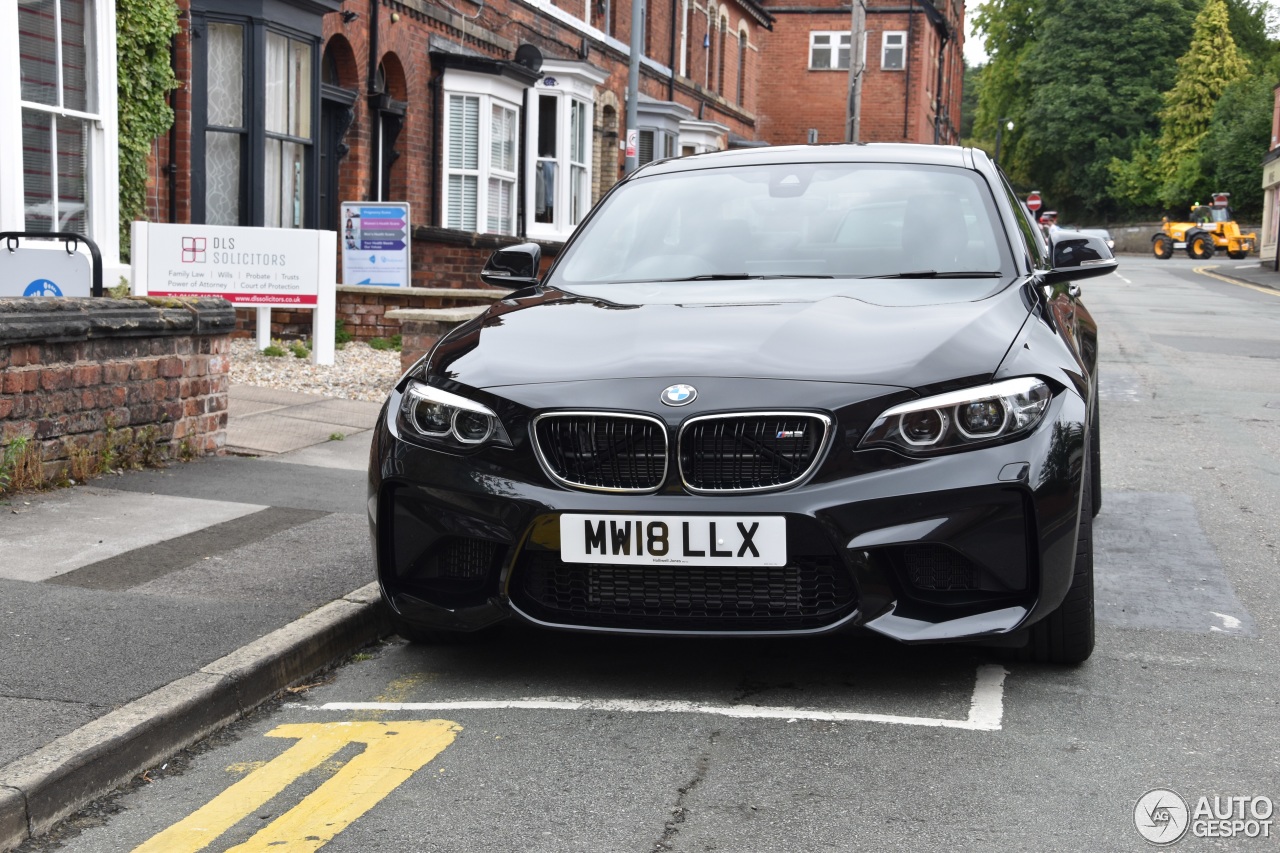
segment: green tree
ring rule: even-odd
[[[979,95],[981,88],[981,78],[983,66],[971,66],[965,60],[964,67],[961,112],[960,137],[966,141],[973,137],[973,131]]]
[[[1264,0],[1225,0],[1227,6],[1229,26],[1233,38],[1237,46],[1255,68],[1265,67],[1270,60],[1277,55],[1278,44],[1269,37],[1267,16],[1270,8]]]
[[[131,222],[144,214],[146,199],[147,163],[153,141],[170,127],[174,117],[165,96],[179,84],[171,68],[170,40],[178,31],[178,9],[173,0],[116,0],[118,87],[120,210],[120,236],[123,257],[128,255]]]
[[[1212,163],[1202,162],[1202,144],[1208,132],[1217,102],[1231,84],[1248,76],[1248,63],[1236,45],[1230,32],[1228,10],[1223,0],[1207,0],[1195,20],[1190,48],[1177,60],[1177,74],[1173,86],[1164,96],[1164,109],[1160,112],[1161,130],[1158,169],[1162,182],[1159,191],[1160,200],[1171,206],[1187,203],[1190,198],[1211,191],[1205,169]]]
[[[1201,0],[1044,0],[1043,20],[1024,59],[1025,75],[1032,85],[1010,165],[1014,174],[1046,191],[1053,206],[1069,218],[1113,218],[1122,207],[1112,195],[1112,160],[1128,161],[1145,136],[1153,137],[1159,132],[1158,115],[1177,57],[1186,49],[1187,35]]]
[[[1203,159],[1212,192],[1229,192],[1238,218],[1260,220],[1263,204],[1263,192],[1260,179],[1260,165],[1270,147],[1273,104],[1273,78],[1258,76],[1238,81],[1228,86],[1214,107],[1212,120],[1202,148],[1213,155]]]
[[[1015,130],[1002,136],[1003,150],[1012,150],[1033,89],[1033,80],[1026,75],[1025,60],[1036,41],[1038,29],[1042,26],[1045,0],[983,0],[974,11],[974,32],[982,40],[989,60],[977,70],[976,108],[970,135],[976,143],[993,152],[997,121],[1009,118],[1015,122]]]

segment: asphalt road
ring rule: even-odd
[[[1020,664],[981,648],[906,648],[875,639],[689,642],[580,638],[516,631],[489,645],[426,649],[393,641],[351,661],[326,682],[273,705],[76,818],[67,828],[23,851],[298,851],[629,851],[1140,850],[1150,847],[1135,827],[1135,804],[1153,788],[1181,794],[1194,818],[1200,796],[1219,809],[1245,810],[1239,831],[1270,832],[1270,838],[1182,839],[1178,849],[1277,850],[1280,789],[1280,523],[1280,293],[1264,293],[1197,274],[1191,261],[1124,257],[1119,274],[1081,284],[1101,328],[1104,505],[1095,525],[1099,631],[1096,655],[1079,669]],[[1160,824],[1173,801],[1159,794],[1146,815]]]

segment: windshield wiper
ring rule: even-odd
[[[662,279],[665,281],[703,281],[726,280],[741,280],[757,278],[760,276],[754,276],[744,272],[739,273],[711,273],[672,279]]]
[[[934,270],[918,270],[898,273],[867,276],[860,277],[866,279],[907,279],[930,278],[979,278],[1002,277],[1003,273],[999,271],[949,271],[941,272]]]
[[[745,273],[718,273],[702,274],[688,277],[659,279],[658,281],[669,282],[692,281],[743,280],[799,279],[830,279],[835,277],[830,275],[808,274],[750,274]]]

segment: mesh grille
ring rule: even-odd
[[[553,623],[588,627],[669,630],[778,630],[816,628],[831,624],[852,610],[856,595],[850,576],[834,557],[799,557],[784,567],[704,566],[638,566],[562,563],[555,553],[528,552],[521,558],[512,598],[533,617]]]
[[[644,418],[610,415],[566,414],[541,417],[536,423],[535,434],[542,460],[552,474],[564,483],[588,488],[643,492],[660,488],[665,475],[667,460],[666,431],[660,423]]]
[[[737,491],[763,489],[785,485],[803,478],[816,461],[825,436],[826,421],[811,415],[770,415],[739,415],[704,418],[691,422],[680,436],[680,460],[682,476],[687,484],[694,489],[712,491]]]
[[[904,551],[904,558],[910,583],[918,589],[944,591],[974,590],[978,588],[976,568],[968,559],[951,548],[934,544],[908,546]]]
[[[495,560],[499,545],[487,540],[464,538],[454,538],[446,541],[433,551],[422,574],[422,578],[453,580],[468,580],[486,577]]]

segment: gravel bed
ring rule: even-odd
[[[285,347],[287,354],[281,358],[261,355],[252,339],[232,339],[231,346],[230,380],[232,384],[262,387],[362,401],[382,402],[401,374],[400,352],[395,350],[376,351],[364,343],[350,342],[335,352],[335,364],[331,366],[315,365],[308,359],[298,359]]]

